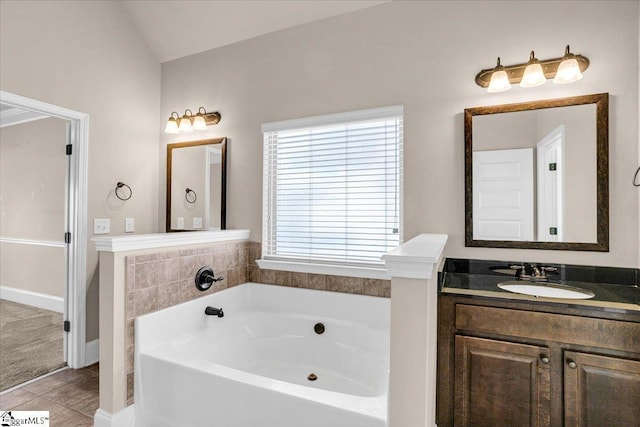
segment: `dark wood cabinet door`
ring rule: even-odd
[[[550,409],[549,353],[548,348],[458,335],[455,339],[455,393],[454,426],[538,426],[548,426]]]
[[[565,351],[564,375],[565,427],[579,426],[600,427],[640,427],[640,362],[636,361],[576,352]]]

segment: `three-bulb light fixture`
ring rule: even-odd
[[[491,93],[502,92],[510,89],[512,84],[519,83],[521,87],[529,88],[542,85],[549,79],[553,79],[553,83],[562,84],[574,82],[582,79],[582,73],[589,67],[589,60],[585,56],[572,54],[568,44],[563,57],[540,61],[535,56],[534,51],[531,51],[529,62],[510,66],[502,66],[498,57],[496,67],[480,71],[476,77],[476,83]]]
[[[200,107],[197,114],[194,115],[191,110],[187,109],[181,118],[177,112],[172,112],[165,127],[165,133],[174,134],[191,132],[195,130],[205,130],[207,126],[219,123],[221,116],[219,112],[207,112],[204,107]]]

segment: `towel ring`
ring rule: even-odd
[[[185,198],[188,203],[193,204],[197,201],[197,195],[195,191],[189,188],[186,188],[185,193]],[[193,195],[191,199],[190,199],[189,195],[192,193]]]
[[[638,181],[638,177],[640,172],[640,168],[639,166],[634,175],[633,181],[633,185],[636,187],[640,187],[640,182]]]
[[[132,191],[129,185],[126,184],[122,182],[118,182],[116,185],[115,190],[115,194],[117,198],[123,201],[125,201],[129,200],[132,196]],[[129,193],[128,197],[122,197],[119,193],[118,191],[124,187],[125,187],[127,188]]]

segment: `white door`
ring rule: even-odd
[[[473,152],[473,239],[478,240],[493,240],[530,241],[534,240],[533,154],[533,148],[520,149],[481,151]]]
[[[537,241],[563,241],[564,225],[564,164],[563,160],[564,152],[564,126],[560,126],[551,132],[537,143]]]

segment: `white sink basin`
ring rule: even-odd
[[[510,292],[540,297],[571,299],[588,299],[594,297],[594,293],[588,290],[575,287],[558,284],[525,282],[521,281],[509,281],[498,284],[497,286],[502,289]]]

